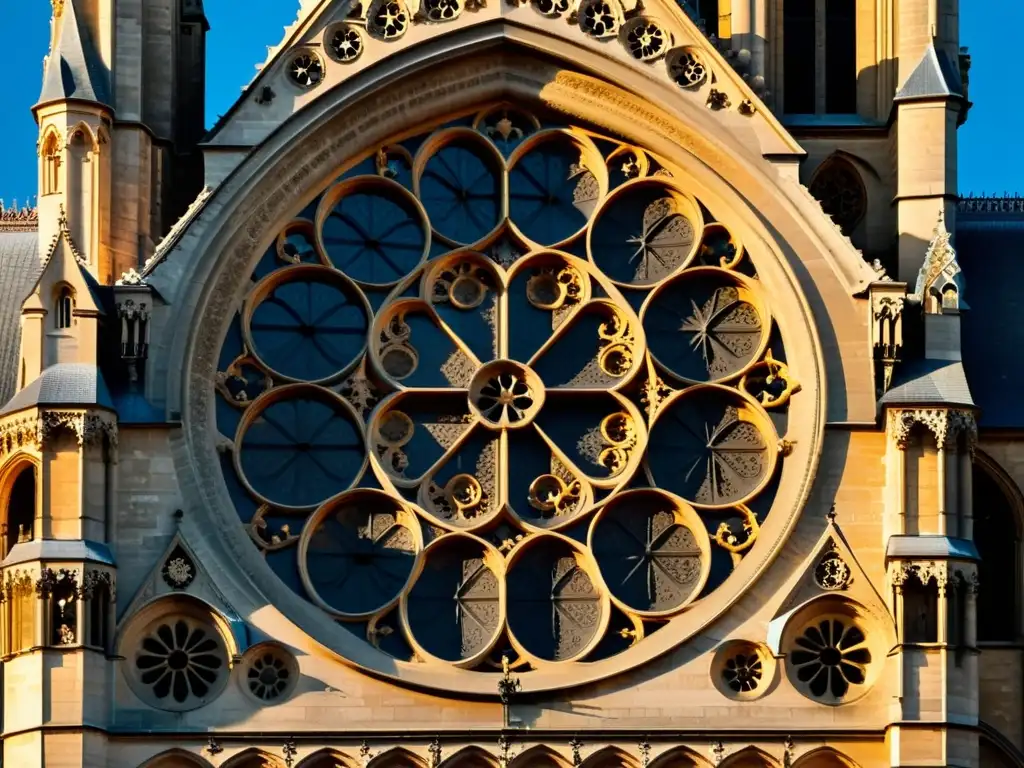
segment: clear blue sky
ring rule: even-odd
[[[961,192],[1024,193],[1024,144],[1019,140],[1024,105],[1000,92],[1000,81],[1006,82],[1019,68],[1018,50],[992,31],[993,19],[1004,30],[1024,29],[1024,4],[1013,0],[974,0],[961,3],[961,43],[970,47],[973,61],[970,89],[974,105],[967,123],[959,132]],[[42,60],[48,43],[51,4],[45,0],[0,0],[0,72],[4,72],[3,81],[4,102],[0,122],[5,156],[0,164],[0,197],[9,200],[36,193],[36,126],[29,110],[39,93]],[[208,125],[229,108],[266,54],[266,47],[281,41],[283,27],[295,18],[299,0],[205,0],[212,29],[208,38]]]

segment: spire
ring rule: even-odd
[[[52,102],[70,99],[88,101],[110,107],[108,74],[94,47],[88,31],[79,21],[75,7],[75,0],[53,0],[54,13],[53,22],[53,36],[50,53],[46,58],[43,87],[36,107]]]
[[[926,313],[940,314],[945,309],[959,310],[968,308],[963,299],[964,285],[964,278],[958,262],[957,254],[951,243],[951,236],[945,224],[944,213],[940,210],[937,223],[922,266],[918,274],[914,293],[924,304]]]

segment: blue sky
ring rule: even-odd
[[[1019,125],[1024,116],[1024,105],[1000,92],[1001,84],[1018,70],[1017,50],[990,29],[994,18],[1002,29],[1024,29],[1024,4],[1010,0],[961,2],[961,43],[970,47],[973,63],[970,88],[974,105],[967,124],[960,129],[960,190],[964,193],[1024,193],[1024,146],[1019,139]],[[36,191],[36,126],[29,110],[39,93],[42,59],[47,49],[51,6],[47,0],[0,0],[0,72],[4,72],[5,105],[0,115],[0,132],[4,137],[5,155],[0,166],[0,198],[22,200]],[[208,126],[228,109],[266,54],[266,47],[280,41],[283,27],[294,19],[299,0],[205,0],[212,29],[208,38]]]

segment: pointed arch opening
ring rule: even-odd
[[[42,160],[40,187],[42,196],[57,194],[61,192],[61,172],[62,158],[61,143],[57,132],[51,130],[43,139],[41,154]]]
[[[820,747],[801,757],[793,763],[793,768],[859,768],[858,764],[849,758],[830,747]]]
[[[868,201],[866,187],[860,173],[853,163],[839,154],[835,154],[823,161],[812,177],[809,186],[809,191],[820,203],[824,212],[829,216],[845,235],[850,236],[866,216]]]
[[[4,473],[0,474],[0,509],[3,515],[2,555],[5,557],[18,542],[31,540],[34,535],[34,521],[36,516],[37,494],[37,467],[34,461],[26,459],[15,463]]]
[[[73,289],[65,284],[61,284],[56,291],[54,311],[55,326],[58,330],[71,328],[74,321],[75,294]]]
[[[358,761],[342,752],[332,748],[317,751],[317,752],[305,758],[298,763],[297,768],[355,768],[359,765]]]
[[[68,147],[68,162],[67,175],[68,187],[67,204],[68,224],[73,238],[80,248],[90,257],[94,252],[93,244],[94,220],[96,213],[94,209],[98,182],[98,142],[87,125],[79,125],[72,132]]]
[[[199,756],[178,748],[173,748],[157,755],[142,763],[138,768],[209,768],[210,763]]]
[[[1012,643],[1020,641],[1021,589],[1021,525],[1024,502],[1020,490],[995,461],[978,451],[973,467],[972,490],[973,527],[974,541],[980,556],[978,570],[979,582],[988,585],[998,585],[998,589],[980,589],[977,598],[977,638],[980,643]]]
[[[265,751],[255,748],[251,748],[232,758],[225,763],[222,768],[284,768],[284,763],[280,759]]]

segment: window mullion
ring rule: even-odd
[[[827,113],[826,102],[826,0],[815,0],[815,114],[823,114]]]

